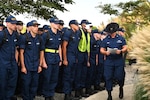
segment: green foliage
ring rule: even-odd
[[[140,29],[150,24],[150,9],[149,11],[150,7],[150,3],[149,0],[131,0],[133,1],[125,2],[126,3],[121,2],[117,4],[114,5],[110,4],[99,5],[98,8],[100,8],[101,13],[106,14],[112,15],[119,16],[120,19],[124,19],[124,21],[119,22],[123,25],[127,25],[125,26],[124,26],[127,31],[127,33],[129,37],[133,34],[130,34],[130,32],[135,31],[137,28]],[[134,27],[129,27],[132,26]],[[131,28],[133,29],[129,29],[130,28]],[[129,30],[129,33],[128,31]]]
[[[145,95],[146,93],[146,91],[144,91],[144,87],[140,85],[136,87],[134,96],[134,100],[148,100],[148,97],[143,96],[145,97],[142,96]]]
[[[113,15],[118,15],[118,10],[117,9],[113,9],[113,5],[109,4],[105,4],[103,5],[99,5],[98,8],[101,8],[101,13]]]
[[[0,5],[0,18],[2,19],[6,17],[7,16],[12,13],[17,15],[18,14],[28,13],[36,17],[47,19],[50,19],[48,18],[56,16],[55,14],[55,10],[58,10],[64,12],[62,11],[67,11],[67,9],[63,6],[66,4],[72,4],[74,3],[73,0],[1,0]]]

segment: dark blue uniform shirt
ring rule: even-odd
[[[68,59],[71,59],[74,63],[75,61],[77,56],[78,50],[78,46],[80,38],[79,31],[75,32],[73,30],[69,29],[68,30],[67,29],[63,35],[63,40],[67,41],[68,42],[67,49],[67,55],[71,56],[72,57]]]
[[[98,49],[99,47],[97,39],[96,41],[95,39],[93,35],[92,34],[90,41],[90,53],[93,54],[98,54]]]
[[[27,35],[21,35],[20,38],[20,46],[19,44],[20,49],[24,49],[24,54],[25,68],[26,66],[27,70],[32,71],[37,71],[38,69],[40,57],[40,51],[45,49],[44,48],[42,37],[41,37],[38,35],[35,36],[37,37],[32,37],[31,33],[24,33]]]
[[[116,48],[120,50],[121,50],[124,45],[126,45],[126,43],[125,39],[121,36],[117,34],[116,34],[115,38],[111,38],[111,37],[109,34],[102,42],[102,47],[106,49],[107,51],[107,48],[113,48],[111,49]],[[123,61],[122,53],[120,54],[111,54],[108,56],[106,56],[106,59],[105,64],[107,65],[111,65],[122,66],[124,64]]]
[[[7,29],[2,30],[4,31],[0,31],[0,61],[1,65],[6,66],[11,68],[12,67],[11,63],[13,62],[17,63],[16,62],[15,56],[16,46],[18,46],[18,44],[17,40],[18,42],[17,35],[18,33],[17,32],[13,32],[12,35],[10,35]],[[5,35],[4,33],[5,31]],[[4,39],[5,38],[7,39]]]
[[[42,36],[44,43],[45,49],[51,49],[58,50],[60,45],[61,45],[61,34],[58,30],[57,33],[58,34],[53,33],[51,29],[50,30],[49,28],[48,33],[43,33]],[[49,64],[57,64],[60,60],[59,54],[57,53],[45,52],[45,59],[48,65]],[[50,35],[47,35],[48,34]],[[48,37],[50,38],[47,38]]]
[[[103,63],[104,61],[104,56],[100,51],[100,49],[102,44],[102,40],[98,40],[97,43],[98,47],[97,45],[98,50],[97,48],[98,56],[98,61],[99,63]]]

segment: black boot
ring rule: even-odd
[[[53,96],[52,97],[51,95],[50,100],[55,100]]]
[[[84,93],[82,88],[80,91],[82,97],[89,97],[89,94],[86,93],[86,90]]]
[[[75,90],[75,96],[73,100],[80,100],[82,98],[81,95],[79,88],[78,90]]]
[[[95,85],[94,88],[94,90],[100,91],[105,90],[105,87],[103,87],[99,85]]]
[[[70,94],[65,94],[65,96],[64,100],[72,100],[72,95]]]
[[[17,100],[17,98],[18,97],[15,96],[11,97],[11,100]]]
[[[91,88],[86,88],[85,93],[86,94],[90,96],[90,95],[94,94],[94,90],[93,92]]]
[[[49,96],[51,97],[45,97],[45,100],[56,100],[52,97],[54,96]]]
[[[124,95],[123,91],[123,87],[120,87],[119,90],[119,98],[122,99]]]
[[[112,98],[111,91],[106,91],[108,92],[108,96],[107,100],[112,100]]]
[[[49,97],[45,97],[45,100],[50,100],[50,98]]]

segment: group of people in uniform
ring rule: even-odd
[[[77,20],[70,20],[69,24],[69,28],[63,27],[64,23],[63,20],[59,20],[58,18],[49,18],[50,25],[44,25],[42,29],[38,27],[40,25],[36,20],[32,20],[26,24],[27,29],[24,34],[20,33],[23,27],[23,22],[18,20],[13,16],[11,15],[6,18],[6,24],[5,28],[3,24],[4,23],[0,22],[0,83],[0,100],[18,100],[14,97],[15,93],[21,93],[21,97],[25,100],[33,100],[37,94],[41,95],[47,100],[55,100],[54,98],[55,92],[61,92],[65,94],[64,100],[79,100],[83,97],[87,97],[98,91],[106,89],[108,93],[108,97],[107,100],[112,100],[111,92],[113,89],[113,80],[115,79],[119,85],[119,98],[122,99],[123,97],[123,89],[125,77],[125,72],[124,68],[125,64],[123,56],[123,53],[127,51],[127,47],[126,42],[124,38],[119,32],[124,32],[124,30],[119,27],[118,23],[112,22],[108,24],[104,30],[100,32],[98,29],[92,29],[91,24],[88,20],[84,19],[79,24]],[[100,84],[104,81],[105,84],[104,87]],[[73,95],[72,91],[75,91]]]

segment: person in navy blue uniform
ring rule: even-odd
[[[65,94],[65,96],[64,100],[72,100],[72,96],[71,94],[73,86],[73,83],[75,78],[75,74],[77,62],[77,55],[78,49],[78,45],[80,38],[78,31],[79,29],[79,25],[77,21],[78,20],[71,20],[69,23],[70,29],[69,29],[66,31],[65,32],[63,35],[63,42],[62,46],[63,54],[63,62],[64,66],[63,81],[63,90]]]
[[[50,27],[49,25],[43,25],[43,30],[44,32],[48,32],[48,31]]]
[[[16,25],[17,21],[15,17],[11,15],[6,18],[6,25],[7,29],[6,27],[3,31],[0,31],[0,100],[11,100],[15,92],[17,79],[18,75],[18,72],[17,61],[15,57],[18,57],[17,53],[15,52],[17,52],[18,42],[17,35],[18,33],[16,31]]]
[[[3,22],[4,21],[0,20],[0,30],[1,32],[4,28]]]
[[[21,91],[21,84],[22,86],[21,81],[21,69],[19,55],[19,47],[17,50],[18,50],[17,54],[18,52],[18,58],[17,56],[18,62],[18,74],[17,85],[15,93],[15,96],[13,97],[20,95]],[[19,40],[21,39],[19,39],[21,34],[22,34],[21,31],[23,28],[23,22],[21,21],[17,21],[16,26],[18,34],[18,40]],[[19,41],[18,42],[19,45]]]
[[[105,55],[104,68],[104,73],[106,84],[106,89],[108,93],[108,97],[107,100],[112,100],[112,97],[111,92],[113,89],[112,82],[114,78],[118,81],[119,87],[119,98],[122,99],[123,97],[123,89],[125,77],[124,63],[122,55],[122,53],[126,52],[127,48],[126,42],[124,38],[121,36],[117,34],[117,33],[119,26],[117,23],[113,22],[111,23],[110,23],[106,26],[105,30],[108,34],[108,36],[102,41],[102,45],[101,50],[100,48],[101,53]]]
[[[59,31],[63,31],[62,30],[64,27],[64,21],[63,20],[59,20]]]
[[[83,19],[80,24],[81,26],[81,28],[79,30],[81,37],[78,47],[78,61],[76,73],[75,84],[75,96],[76,98],[80,98],[83,97],[81,96],[86,97],[90,95],[84,93],[83,89],[87,86],[84,85],[86,85],[87,71],[87,67],[90,67],[90,61],[89,63],[90,54],[90,34],[88,30],[90,28],[86,26],[90,26],[88,25],[91,24],[88,20],[84,19]],[[81,44],[84,42],[86,44]]]
[[[122,27],[118,29],[118,34],[123,37],[125,38],[125,32],[124,27],[123,29]],[[124,52],[123,56],[124,62],[124,66],[127,66],[125,64],[127,55],[128,53],[128,51]]]
[[[20,50],[20,56],[21,68],[22,76],[21,74],[22,80],[22,94],[23,100],[33,100],[35,98],[37,90],[38,84],[39,74],[42,70],[42,63],[44,55],[44,49],[43,42],[42,38],[38,34],[38,27],[39,25],[36,20],[32,20],[31,23],[31,28],[29,32],[30,33],[25,33],[25,34],[20,36],[20,46],[19,44]]]
[[[26,28],[26,33],[29,33],[30,29],[32,25],[31,26],[31,22],[28,22],[26,26],[27,30]]]
[[[98,47],[97,49],[98,46],[97,41],[94,37],[94,34],[99,33],[98,30],[99,29],[96,29],[91,31],[90,44],[90,56],[89,60],[90,64],[90,67],[87,67],[87,71],[86,84],[86,89],[85,93],[89,95],[92,95],[95,91],[92,90],[92,84],[94,83],[94,79],[96,75],[93,75],[97,73],[94,73],[94,72],[96,68],[97,63],[98,64],[97,60],[98,62],[98,57],[97,52],[98,54]]]
[[[60,67],[59,65],[59,71],[58,82],[56,87],[55,92],[59,93],[63,93],[63,71],[64,73],[63,63]],[[63,20],[59,20],[59,25],[58,29],[61,34],[62,38],[64,33],[67,29],[68,31],[68,28],[64,29],[64,21]]]
[[[92,30],[91,45],[90,60],[91,68],[92,72],[91,72],[87,75],[90,75],[90,73],[92,74],[91,79],[91,85],[94,85],[94,91],[95,89],[94,93],[98,91],[100,91],[106,89],[99,84],[102,82],[103,70],[104,55],[100,53],[101,41],[102,43],[101,39],[101,35],[102,36],[98,29],[94,29],[96,30]]]
[[[42,93],[45,98],[45,100],[54,100],[55,87],[56,87],[58,81],[59,67],[60,66],[62,62],[61,45],[61,33],[58,31],[59,21],[57,18],[51,18],[50,20],[50,24],[51,28],[48,31],[48,33],[43,33],[42,37],[43,37],[45,49],[45,53],[44,56],[45,56],[43,60],[43,65],[42,65],[44,69],[43,70],[43,86]]]

